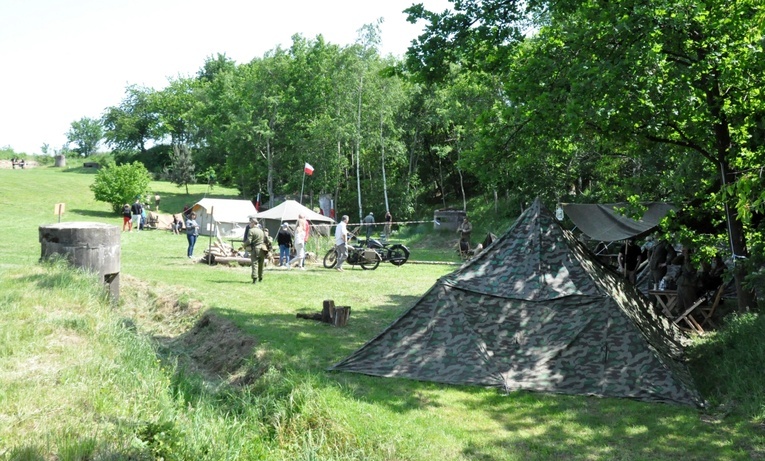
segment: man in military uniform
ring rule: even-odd
[[[370,212],[363,220],[363,221],[365,228],[366,239],[369,240],[371,236],[375,221],[374,216],[372,212]]]
[[[264,262],[267,251],[265,241],[266,237],[255,217],[250,217],[250,228],[248,238],[252,272],[252,284],[259,282],[257,281],[262,281],[263,275]]]

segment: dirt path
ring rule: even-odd
[[[11,161],[9,160],[0,160],[0,169],[13,169],[13,165]],[[25,159],[25,164],[24,168],[32,168],[37,167],[39,166],[38,162],[34,161],[26,161]],[[18,165],[15,169],[21,169]]]

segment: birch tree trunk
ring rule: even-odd
[[[383,188],[384,194],[384,199],[386,212],[390,211],[388,198],[387,183],[385,165],[385,148],[383,132],[383,122],[384,120],[382,111],[381,109],[380,118],[380,134],[381,156]]]
[[[362,75],[359,82],[358,100],[357,119],[357,130],[355,143],[356,159],[356,176],[358,200],[359,218],[359,222],[363,220],[362,200],[360,180],[360,150],[361,128],[362,95],[363,89],[363,75]]]

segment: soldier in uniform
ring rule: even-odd
[[[250,217],[250,228],[248,237],[250,257],[251,258],[252,282],[254,284],[263,279],[263,274],[264,262],[267,251],[265,241],[267,237],[254,217]]]

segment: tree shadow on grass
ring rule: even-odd
[[[736,430],[734,421],[710,423],[694,408],[668,404],[639,402],[627,399],[558,395],[519,391],[506,395],[466,390],[465,407],[467,412],[482,412],[500,425],[507,435],[485,443],[475,443],[465,447],[464,454],[471,459],[490,460],[507,459],[499,454],[511,450],[521,459],[676,460],[758,459],[756,453],[762,453],[762,437],[759,444],[745,431]]]
[[[291,313],[254,313],[236,309],[214,307],[208,311],[237,326],[239,338],[221,338],[221,343],[238,347],[248,341],[268,351],[265,355],[255,353],[247,365],[254,373],[238,382],[245,385],[253,384],[271,366],[310,378],[313,387],[341,388],[351,399],[363,401],[401,415],[424,411],[450,419],[445,423],[433,423],[432,431],[441,431],[443,425],[454,426],[462,445],[461,454],[464,458],[489,461],[510,459],[527,460],[569,459],[576,460],[665,460],[762,459],[762,438],[728,421],[712,422],[695,408],[663,404],[654,404],[622,399],[548,394],[522,391],[505,394],[499,390],[473,386],[457,386],[404,379],[375,377],[352,373],[325,371],[327,367],[341,360],[381,332],[401,311],[391,312],[390,319],[382,321],[378,309],[390,309],[389,305],[410,306],[418,300],[417,296],[390,297],[389,302],[372,308],[353,310],[348,326],[340,328],[318,321],[299,319]],[[187,379],[188,369],[180,369],[172,383],[191,402],[214,382],[193,385],[194,379]],[[464,419],[483,421],[480,425],[459,427]],[[221,402],[221,412],[228,412],[225,402]],[[190,329],[185,339],[189,343],[192,334]],[[485,421],[491,421],[489,431]]]
[[[93,175],[98,174],[99,168],[94,168],[88,167],[88,168],[80,166],[81,167],[67,167],[62,170],[63,173],[78,174],[86,174]]]
[[[116,223],[118,219],[120,220],[119,224],[121,225],[121,216],[111,211],[103,211],[87,209],[71,209],[70,212],[83,216],[98,218],[114,218]]]

